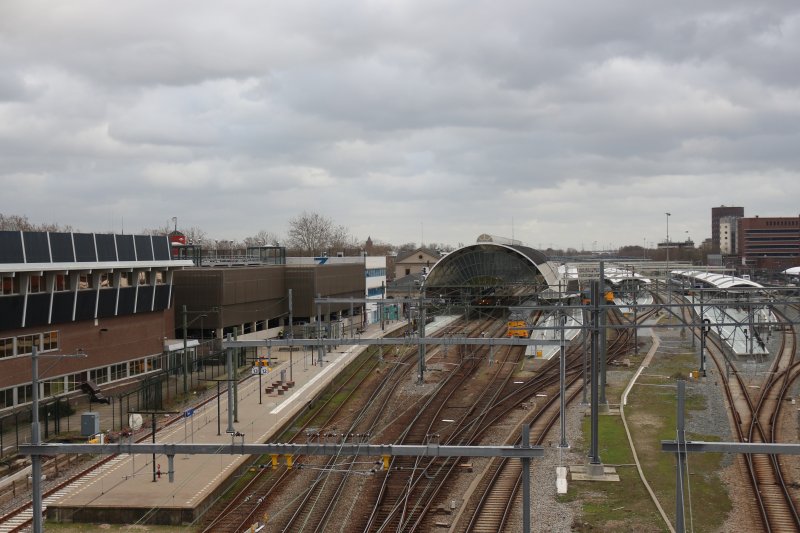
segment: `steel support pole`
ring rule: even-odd
[[[600,337],[599,340],[599,353],[598,355],[600,372],[599,381],[599,402],[603,405],[607,405],[606,390],[606,364],[607,348],[606,307],[605,292],[606,294],[605,281],[604,262],[600,260],[600,295],[599,302],[600,308],[598,324]]]
[[[218,436],[221,435],[221,398],[220,385],[220,381],[217,381],[217,422]]]
[[[582,367],[583,379],[583,389],[582,404],[588,404],[587,391],[587,377],[589,360],[587,343],[589,340],[590,334],[590,330],[588,326],[589,314],[585,308],[581,310],[583,334],[582,344],[583,352],[583,363]]]
[[[156,440],[156,416],[154,411],[151,415],[151,429],[152,443],[155,444]],[[152,455],[152,466],[153,482],[157,482],[156,459],[156,455],[154,452]]]
[[[321,341],[322,337],[321,320],[321,303],[317,303],[317,337],[320,342],[318,348],[318,364],[321,370],[322,366],[323,368],[325,347]],[[317,294],[317,299],[321,298],[321,294]]]
[[[182,323],[183,345],[183,352],[182,356],[183,360],[183,389],[184,395],[188,393],[187,377],[188,371],[187,337],[188,324],[187,323],[187,305],[182,305]]]
[[[684,442],[684,428],[685,430],[684,417],[685,381],[679,380],[677,383],[678,390],[677,407],[677,439],[678,451],[676,455],[676,521],[675,525],[676,533],[685,533],[683,476],[685,460],[685,453],[680,450]]]
[[[700,372],[703,377],[706,377],[705,360],[705,355],[706,325],[704,314],[704,299],[702,290],[701,288],[700,297],[700,321],[701,325],[700,332],[700,353],[699,357],[700,361]]]
[[[599,402],[598,369],[598,325],[599,309],[598,302],[600,290],[599,281],[594,280],[592,284],[591,298],[592,302],[591,347],[591,427],[590,464],[600,464],[598,439],[599,423]]]
[[[290,287],[288,290],[288,302],[289,322],[289,326],[288,330],[290,339],[294,339],[293,330],[293,291]],[[293,382],[293,346],[290,345],[289,350],[289,380]]]
[[[424,383],[425,361],[426,351],[424,343],[420,342],[418,346],[419,359],[418,363],[419,381],[420,385]],[[423,306],[423,301],[422,294],[420,294],[419,310],[418,317],[419,322],[418,327],[418,338],[423,339],[425,335],[425,322],[426,318],[425,314],[425,310]]]
[[[561,435],[560,448],[569,448],[566,436],[566,393],[565,386],[566,364],[565,357],[566,353],[565,346],[565,329],[567,318],[562,309],[559,312],[559,319],[561,323],[560,336],[561,345],[560,348],[560,425]]]
[[[523,505],[522,513],[523,519],[523,533],[531,533],[531,489],[530,485],[531,467],[531,458],[522,458]],[[521,445],[522,449],[530,447],[529,439],[530,431],[530,427],[527,423],[522,426]]]
[[[232,348],[228,348],[226,351],[226,370],[228,378],[228,387],[227,391],[228,407],[228,426],[226,432],[232,434],[236,432],[233,426],[234,415],[233,412],[233,404],[234,400],[233,395],[233,381],[234,383],[233,365],[232,358],[233,360]],[[226,340],[231,341],[231,335],[229,333]]]
[[[42,518],[43,508],[41,478],[42,478],[42,459],[40,455],[31,455],[32,494],[32,520],[34,533],[41,533],[43,530]],[[35,343],[32,347],[32,409],[31,442],[35,445],[41,444],[40,439],[39,416],[39,391],[38,362],[38,351]]]
[[[633,277],[633,284],[634,290],[632,302],[633,302],[634,318],[633,326],[634,334],[634,356],[638,357],[639,353],[638,340],[638,307],[637,303],[638,291],[638,286],[636,283],[635,273],[635,269],[633,266],[631,270]]]

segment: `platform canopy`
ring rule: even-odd
[[[559,276],[557,270],[544,253],[526,246],[484,242],[480,242],[453,251],[439,261],[431,268],[424,285],[426,294],[451,295],[456,292],[471,296],[480,295],[491,296],[496,295],[520,297],[526,295],[537,294],[549,288],[558,290]]]
[[[688,279],[699,282],[708,287],[719,289],[750,288],[760,289],[764,286],[750,280],[729,275],[690,270],[672,270],[671,275],[678,278],[682,277]]]

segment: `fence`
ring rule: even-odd
[[[80,393],[45,399],[40,402],[40,432],[43,442],[85,440],[81,435],[81,412],[99,412],[101,431],[108,432],[109,439],[114,440],[127,431],[129,415],[137,412],[155,410],[177,410],[180,406],[198,401],[211,390],[216,394],[216,387],[213,380],[225,374],[225,353],[220,349],[221,341],[211,340],[204,343],[188,355],[188,360],[184,361],[182,351],[162,354],[159,364],[160,368],[144,375],[136,381],[121,385],[109,385],[101,392],[110,400],[108,404],[91,402],[89,395]],[[31,426],[32,410],[30,405],[22,405],[0,416],[0,459],[7,463],[15,456],[19,445],[31,442]],[[250,363],[254,355],[254,348],[237,350],[234,354],[234,366],[238,369]],[[144,416],[145,425],[149,426],[150,417]]]

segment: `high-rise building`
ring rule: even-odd
[[[723,205],[718,207],[713,207],[711,211],[712,217],[712,253],[720,253],[720,219],[723,217],[744,217],[744,207],[732,207]]]
[[[742,264],[758,269],[773,270],[781,270],[800,265],[800,217],[758,217],[738,219],[737,238],[737,254],[741,256]]]

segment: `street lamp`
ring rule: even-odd
[[[41,482],[42,474],[42,460],[40,455],[34,453],[31,457],[32,481],[32,517],[34,533],[41,533],[43,529],[42,519],[43,507]],[[41,444],[39,422],[39,399],[38,348],[34,342],[31,355],[32,365],[32,408],[31,439],[33,447]],[[75,354],[44,354],[43,357],[77,358],[84,358],[89,356],[79,347]]]

